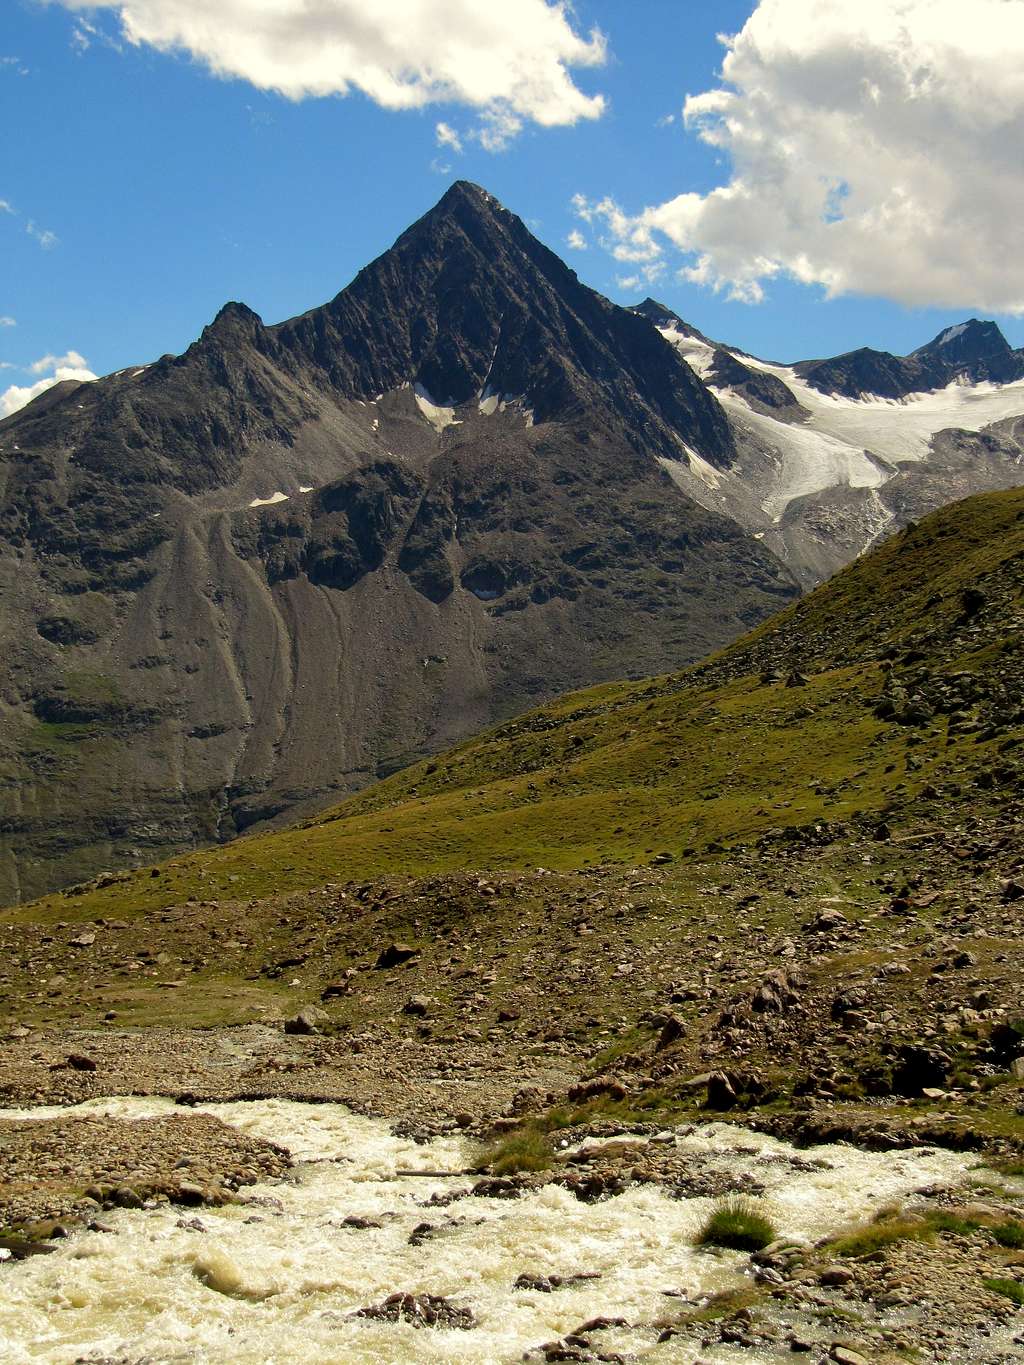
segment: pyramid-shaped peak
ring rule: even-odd
[[[915,354],[941,352],[949,359],[969,360],[1009,352],[1009,344],[995,321],[971,318],[946,328]]]

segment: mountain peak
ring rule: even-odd
[[[675,351],[633,312],[618,307],[581,283],[575,273],[487,190],[462,179],[449,186],[442,198],[327,306],[270,330],[295,364],[314,362],[324,373],[329,386],[349,397],[364,398],[412,383],[438,400],[460,405],[486,393],[514,398],[533,414],[534,423],[570,419],[596,405],[607,419],[623,423],[626,444],[678,458],[680,434],[714,464],[728,465],[735,447],[720,407]],[[621,383],[609,384],[610,375],[621,375]]]
[[[438,202],[440,204],[450,200],[467,199],[473,202],[483,203],[491,207],[503,207],[497,199],[489,191],[473,182],[463,179],[454,181]]]
[[[930,342],[912,354],[917,355],[932,354],[940,350],[948,360],[968,361],[1010,354],[1011,348],[995,321],[971,318],[943,330]]]
[[[676,313],[660,302],[648,296],[630,310],[647,318],[659,326],[666,326],[683,321]]]

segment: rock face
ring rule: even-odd
[[[117,865],[144,862],[312,807],[519,710],[582,683],[678,667],[738,634],[795,595],[795,580],[759,541],[677,490],[658,463],[688,446],[723,470],[736,454],[722,406],[647,320],[596,295],[486,192],[461,182],[328,305],[273,327],[239,302],[228,304],[186,352],[88,384],[63,383],[0,425],[0,632],[5,643],[0,684],[0,903],[16,901]]]

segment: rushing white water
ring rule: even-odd
[[[463,1139],[451,1136],[421,1146],[393,1136],[385,1123],[354,1116],[339,1106],[267,1101],[202,1106],[247,1133],[283,1143],[300,1163],[289,1181],[247,1190],[250,1203],[197,1212],[171,1208],[102,1215],[116,1233],[80,1233],[62,1243],[55,1254],[0,1266],[0,1359],[8,1365],[68,1365],[79,1360],[201,1365],[392,1365],[393,1361],[500,1365],[602,1313],[647,1325],[673,1308],[664,1291],[684,1291],[690,1298],[737,1284],[747,1257],[696,1250],[691,1243],[713,1200],[675,1199],[648,1185],[590,1206],[554,1185],[515,1201],[467,1197],[442,1208],[423,1208],[431,1193],[468,1188],[472,1179],[458,1174],[473,1154]],[[785,1235],[813,1239],[925,1184],[957,1181],[967,1166],[962,1156],[934,1151],[871,1154],[840,1146],[795,1152],[783,1143],[724,1124],[710,1124],[678,1139],[679,1147],[714,1171],[753,1176],[766,1188],[765,1202]],[[349,1317],[350,1313],[398,1291],[437,1293],[473,1310],[479,1324],[472,1330],[437,1330]],[[613,1330],[600,1333],[601,1349],[627,1351],[652,1362],[771,1360],[755,1351],[691,1349],[677,1340],[658,1346],[650,1326],[643,1332]],[[102,1112],[130,1119],[174,1111],[169,1101],[118,1098],[67,1109],[0,1111],[4,1119]],[[601,1277],[550,1293],[512,1288],[518,1274],[597,1274]],[[410,1232],[425,1220],[443,1229],[417,1247],[409,1244]],[[380,1228],[342,1227],[349,1215],[381,1222]],[[425,1178],[396,1175],[404,1168],[454,1173]]]

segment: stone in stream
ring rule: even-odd
[[[414,1294],[398,1292],[390,1295],[379,1304],[367,1306],[355,1312],[351,1317],[393,1322],[405,1321],[415,1327],[436,1327],[466,1330],[476,1327],[476,1318],[471,1309],[457,1306],[442,1296],[432,1295],[428,1293]]]
[[[836,1342],[831,1349],[829,1359],[839,1365],[870,1365],[869,1359],[859,1352]]]
[[[10,1258],[19,1260],[40,1255],[52,1254],[57,1249],[47,1243],[8,1237],[0,1237],[0,1251],[6,1251]]]
[[[840,1287],[851,1283],[854,1278],[853,1272],[846,1267],[838,1265],[833,1265],[826,1268],[819,1277],[820,1284],[829,1287]]]
[[[533,1290],[538,1292],[549,1293],[561,1288],[574,1286],[582,1283],[600,1279],[600,1274],[596,1272],[584,1272],[564,1277],[556,1274],[548,1276],[537,1276],[524,1273],[518,1276],[513,1287],[517,1289]]]
[[[596,1331],[615,1329],[630,1329],[631,1325],[627,1319],[620,1317],[597,1316],[582,1324],[573,1331],[572,1336],[577,1337],[583,1336]]]

